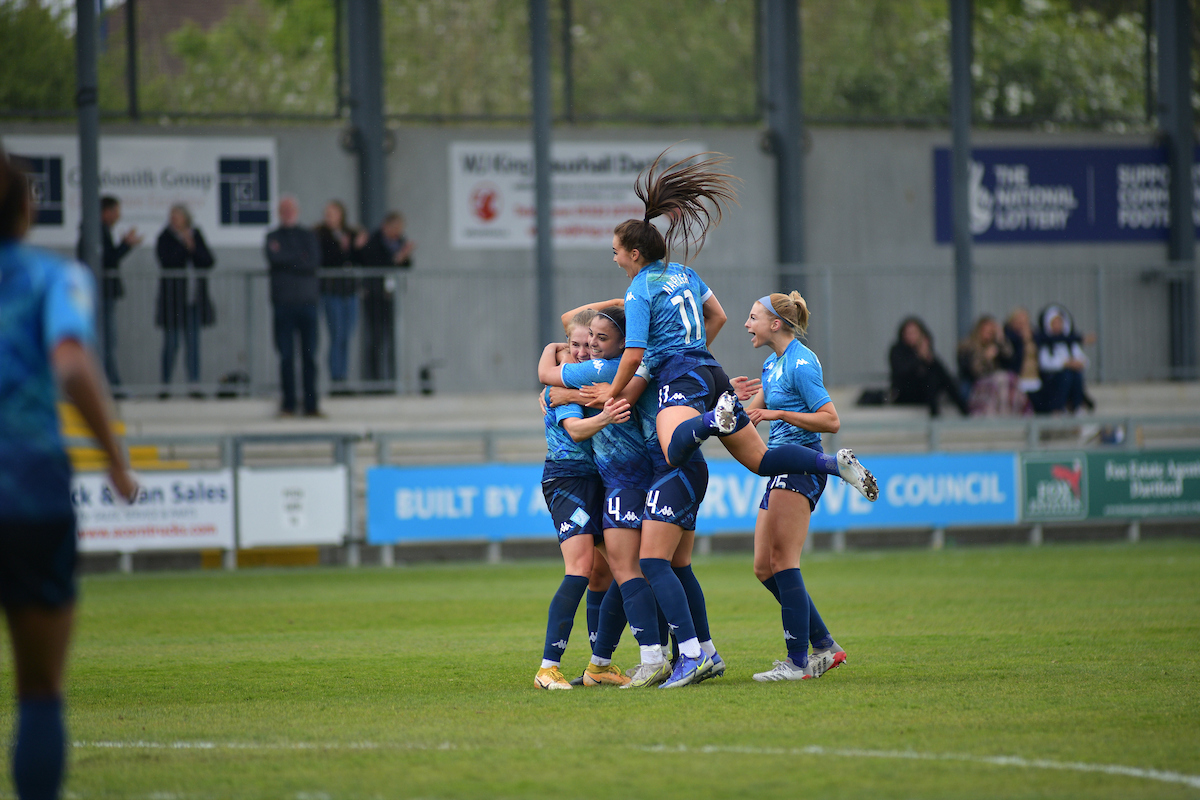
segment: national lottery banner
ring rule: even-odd
[[[550,538],[555,535],[540,487],[541,464],[446,467],[377,467],[367,471],[367,536],[369,544],[472,539],[498,541],[515,537]],[[831,478],[810,524],[813,531],[1004,524],[1017,521],[1018,489],[1015,454],[980,453],[976,454],[920,454],[901,456],[863,456],[863,461],[879,480],[880,499],[871,503],[838,478]],[[700,511],[697,530],[700,534],[752,531],[766,481],[731,460],[709,461],[710,477],[708,492]]]
[[[1021,519],[1033,522],[1096,519],[1137,519],[1153,517],[1200,517],[1200,449],[1108,453],[1062,452],[1022,455],[1023,501]]]
[[[261,246],[275,216],[274,206],[278,200],[275,139],[264,137],[227,137],[223,138],[166,136],[159,137],[101,136],[99,144],[101,195],[114,195],[121,203],[122,215],[113,232],[117,240],[131,228],[136,228],[150,246],[167,223],[171,205],[185,204],[210,246]],[[3,145],[10,154],[21,157],[29,167],[35,202],[35,221],[28,240],[37,245],[74,248],[79,238],[81,187],[78,138],[74,136],[4,136]]]
[[[137,475],[140,491],[134,503],[128,504],[118,498],[104,475],[99,473],[76,474],[72,481],[72,499],[77,518],[79,549],[84,552],[133,552],[145,550],[167,550],[232,549],[234,545],[233,471],[226,469],[212,472],[150,472]]]
[[[551,146],[553,244],[559,248],[583,248],[610,247],[615,226],[629,218],[642,218],[646,209],[634,191],[635,179],[659,154],[671,148],[662,165],[704,152],[704,144],[693,142],[554,142]],[[488,142],[454,142],[449,145],[451,244],[457,248],[531,249],[536,243],[535,179],[532,145],[527,141],[496,141]]]
[[[969,177],[970,228],[974,241],[981,243],[1166,241],[1170,225],[1169,198],[1170,171],[1162,148],[983,148],[972,150]],[[938,243],[953,242],[951,171],[951,151],[945,147],[934,150],[935,238]],[[1193,224],[1200,228],[1200,147],[1197,151],[1192,183],[1197,201],[1193,206]]]

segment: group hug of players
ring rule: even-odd
[[[659,168],[658,159],[639,179],[635,190],[647,209],[643,220],[630,219],[614,229],[613,259],[632,281],[623,299],[586,305],[562,315],[567,342],[547,344],[538,363],[538,377],[543,384],[547,449],[542,486],[564,558],[565,576],[550,605],[543,659],[534,684],[542,689],[571,689],[573,685],[675,688],[722,675],[727,668],[710,635],[703,591],[690,566],[697,514],[707,488],[708,470],[699,446],[714,435],[739,462],[758,475],[769,477],[755,527],[754,574],[780,603],[786,657],[753,677],[758,681],[815,679],[846,660],[805,588],[798,564],[812,513],[830,475],[838,475],[873,502],[878,496],[876,481],[847,448],[828,456],[821,448],[821,432],[837,433],[840,420],[824,384],[819,359],[802,342],[810,314],[800,294],[769,294],[754,302],[744,326],[754,347],[768,348],[761,379],[729,378],[707,349],[728,318],[715,295],[691,268],[668,260],[671,247],[682,249],[685,261],[735,196],[733,177],[721,171],[727,159],[717,153]],[[578,607],[586,591],[592,658],[581,676],[569,682],[560,669]],[[611,660],[626,623],[639,644],[640,664],[624,673]],[[765,446],[753,425],[770,420],[770,442]],[[660,217],[668,222],[663,233],[651,221]]]

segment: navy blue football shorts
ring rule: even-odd
[[[614,488],[608,490],[606,495],[602,523],[603,529],[640,529],[647,496],[647,490],[643,488]]]
[[[643,519],[663,522],[675,525],[686,531],[695,531],[698,511],[707,491],[709,473],[707,463],[701,458],[694,458],[682,467],[657,474],[654,482],[646,493]]]
[[[714,408],[719,397],[726,392],[734,393],[730,380],[722,367],[705,365],[696,368],[681,376],[659,387],[659,410],[673,406],[685,406],[703,413]],[[739,402],[735,406],[737,416],[734,433],[752,423]]]
[[[76,596],[75,572],[77,552],[76,522],[73,516],[52,521],[8,520],[0,519],[0,604],[9,609],[27,606],[39,606],[47,608],[61,608],[72,603]]]
[[[599,477],[580,477],[569,476],[552,478],[542,482],[542,488],[547,507],[552,517],[560,544],[574,536],[582,534],[591,534],[599,544],[602,540],[602,530],[600,526],[600,516],[602,508],[603,487]]]
[[[768,482],[762,499],[759,508],[763,510],[769,510],[769,500],[772,490],[780,489],[794,492],[804,495],[810,502],[810,511],[815,510],[816,505],[827,483],[828,475],[820,474],[799,473],[797,474],[788,474],[771,477]]]

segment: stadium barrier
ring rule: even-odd
[[[377,547],[380,564],[394,564],[397,545],[485,542],[489,560],[499,560],[502,542],[554,540],[540,487],[541,466],[513,441],[527,443],[531,431],[455,431],[451,439],[478,440],[481,463],[422,466],[390,465],[401,443],[445,439],[435,431],[130,438],[128,445],[157,451],[160,463],[174,468],[141,471],[142,494],[131,507],[117,501],[101,472],[81,472],[74,478],[73,497],[79,520],[81,553],[119,553],[119,568],[130,571],[134,553],[202,551],[232,569],[248,552],[300,546],[344,548],[344,563],[359,565],[362,545]],[[936,548],[945,542],[947,530],[1023,529],[1033,545],[1041,542],[1045,525],[1126,523],[1129,539],[1137,540],[1144,520],[1200,520],[1200,416],[1121,417],[1132,434],[1121,443],[1090,449],[1044,449],[1062,442],[1055,434],[1080,426],[1078,419],[1005,421],[1037,449],[861,454],[880,482],[880,499],[872,505],[839,480],[830,480],[812,520],[811,532],[828,536],[834,550],[845,549],[847,533],[870,538],[872,532],[909,532]],[[701,552],[708,551],[713,536],[752,532],[765,481],[729,459],[710,458],[710,486],[698,520]],[[950,430],[960,434],[990,430],[990,421],[972,429],[971,420],[909,426],[936,441]],[[356,447],[371,444],[377,465],[356,469]],[[1181,447],[1142,449],[1137,443],[1173,435]]]
[[[118,553],[120,570],[131,571],[133,553],[172,551],[221,552],[224,567],[235,568],[239,551],[263,548],[356,544],[348,534],[355,529],[355,508],[351,498],[355,435],[338,434],[291,435],[208,437],[160,437],[126,440],[129,448],[155,446],[191,454],[190,469],[144,470],[138,472],[139,496],[131,505],[117,499],[103,472],[79,472],[72,479],[72,500],[77,517],[81,553]],[[273,448],[312,445],[325,449],[324,464],[248,464],[248,451],[258,444]]]

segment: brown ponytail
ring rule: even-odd
[[[737,203],[735,183],[741,180],[718,170],[731,160],[721,153],[708,152],[681,160],[659,171],[659,166],[665,151],[636,179],[635,192],[645,205],[645,215],[642,220],[630,219],[617,226],[614,232],[624,249],[637,251],[649,262],[667,258],[672,247],[682,243],[685,261],[702,249],[708,230],[720,223],[723,209],[730,203]],[[651,220],[664,215],[671,219],[665,235],[651,224]],[[702,160],[691,163],[695,157]]]

